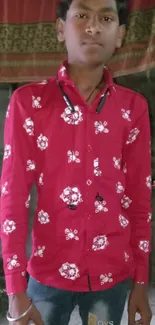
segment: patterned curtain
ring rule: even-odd
[[[57,42],[55,28],[57,0],[0,0],[0,82],[26,82],[45,78],[54,74],[62,61],[66,56],[65,49]],[[148,70],[155,67],[155,0],[128,0],[130,14],[125,41],[123,46],[115,55],[109,65],[115,77]]]

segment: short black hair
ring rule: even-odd
[[[119,20],[120,25],[123,25],[127,23],[128,15],[129,13],[127,4],[127,0],[115,0],[117,5],[118,10]],[[68,11],[73,0],[61,0],[59,5],[58,7],[57,14],[57,18],[62,18],[60,19],[66,20],[67,11]]]

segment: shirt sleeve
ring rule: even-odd
[[[151,190],[152,186],[151,175],[151,152],[150,125],[147,102],[139,96],[136,102],[137,109],[140,108],[142,113],[141,116],[137,118],[129,132],[125,146],[124,157],[126,165],[126,191],[124,199],[124,208],[128,208],[127,212],[129,217],[131,230],[130,245],[131,247],[135,265],[135,273],[133,277],[134,282],[142,284],[148,284],[149,264],[149,259],[151,236]]]
[[[0,223],[1,227],[2,255],[6,282],[7,295],[25,292],[27,287],[26,272],[27,263],[26,250],[26,243],[28,231],[28,220],[30,196],[29,195],[35,176],[34,146],[34,124],[31,114],[30,107],[27,109],[24,108],[24,100],[22,104],[19,95],[21,91],[20,89],[15,91],[12,97],[7,111],[4,134],[4,154],[1,179]]]

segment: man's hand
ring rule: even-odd
[[[139,284],[135,284],[129,298],[128,309],[128,325],[136,325],[134,324],[143,325],[149,325],[151,324],[152,314],[149,304],[149,301],[146,286],[144,285]],[[136,313],[139,313],[141,318],[140,320],[136,322],[135,319]]]
[[[11,296],[9,296],[9,312],[11,317],[13,318],[17,318],[21,315],[28,309],[30,305],[30,301],[25,292],[20,294]],[[43,325],[39,311],[33,306],[29,312],[25,317],[20,320],[15,322],[11,322],[10,325],[28,325],[30,321],[34,324],[37,325]]]

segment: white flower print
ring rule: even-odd
[[[6,183],[2,185],[1,190],[1,196],[9,194],[8,193],[8,189],[7,191],[8,183],[9,182],[4,182]]]
[[[24,125],[23,126],[27,133],[31,136],[35,135],[34,134],[34,123],[30,117],[26,119]]]
[[[123,193],[125,189],[124,188],[123,186],[119,181],[116,185],[116,192],[119,194]]]
[[[42,150],[42,151],[46,149],[48,146],[48,141],[47,137],[42,134],[38,137],[37,142],[37,144],[38,148]]]
[[[104,250],[107,246],[109,243],[107,239],[107,236],[105,235],[101,235],[103,236],[98,236],[93,239],[93,243],[92,248],[94,251],[100,250]]]
[[[94,124],[95,128],[95,134],[104,133],[109,133],[109,131],[107,127],[108,124],[105,120],[102,124],[101,120],[100,122],[96,121]]]
[[[37,84],[44,85],[45,85],[49,82],[46,80],[47,79],[43,80]]]
[[[94,161],[94,175],[97,176],[101,176],[102,174],[102,172],[99,167],[99,158],[96,158]]]
[[[114,166],[116,169],[121,169],[121,159],[122,158],[118,159],[115,157],[113,158]]]
[[[83,201],[82,198],[82,196],[78,188],[76,187],[70,188],[72,187],[67,187],[67,188],[63,190],[63,192],[60,196],[60,197],[63,201],[69,205],[73,205],[77,206],[79,203]]]
[[[129,110],[121,109],[122,115],[123,118],[130,122],[131,121],[130,116],[131,111]]]
[[[123,171],[125,175],[127,172],[127,164],[125,163],[123,167]]]
[[[148,218],[147,222],[151,222],[152,218],[152,214],[150,213],[148,213]]]
[[[4,150],[4,160],[8,159],[11,154],[11,146],[7,144],[6,143]]]
[[[12,220],[8,220],[8,219],[4,222],[3,226],[3,230],[6,235],[7,235],[13,232],[16,228],[16,223]]]
[[[113,282],[112,273],[107,273],[109,274],[105,274],[100,276],[101,284],[101,285],[105,285],[104,284],[109,282],[109,283]]]
[[[66,71],[66,67],[64,66],[62,66],[60,70],[60,71],[62,75],[63,77],[64,75],[64,74]]]
[[[145,252],[146,253],[150,252],[149,251],[149,241],[145,241],[147,240],[143,241],[140,241],[139,246],[139,248]]]
[[[101,97],[105,97],[105,93],[106,92],[102,93],[100,97],[103,98]],[[110,91],[107,91],[106,94],[108,96],[110,96]]]
[[[82,115],[82,111],[80,110],[79,106],[74,106],[74,110],[76,111],[72,112],[71,111],[68,107],[67,107],[61,116],[64,120],[67,123],[73,125],[77,125],[82,121],[83,121]]]
[[[42,209],[38,214],[38,221],[42,224],[46,224],[50,222],[50,219],[48,213],[43,211]]]
[[[95,213],[98,213],[102,211],[107,212],[108,212],[108,208],[106,206],[107,202],[106,204],[106,201],[95,201],[94,206],[95,204]]]
[[[41,173],[39,177],[39,185],[44,185],[43,180],[43,173]]]
[[[131,130],[127,141],[126,144],[130,144],[134,142],[135,141],[137,137],[140,132],[137,128],[135,128]]]
[[[20,266],[20,264],[19,264],[17,255],[15,255],[11,258],[8,258],[7,261],[7,266],[8,270],[13,270],[11,269],[16,268]]]
[[[125,251],[124,254],[125,262],[128,262],[129,258],[129,256]]]
[[[66,263],[65,262],[59,270],[60,273],[62,277],[65,277],[63,278],[71,280],[75,280],[79,277],[80,277],[79,271],[78,267],[74,264],[71,264],[67,262]]]
[[[27,201],[25,203],[25,207],[28,208],[30,207],[30,203],[31,197],[29,194]]]
[[[144,282],[138,282],[137,280],[137,284],[145,285],[144,284],[146,283]]]
[[[77,236],[78,232],[78,230],[74,230],[70,229],[67,228],[66,230],[65,228],[66,240],[70,240],[74,239],[75,240],[79,240],[79,237]]]
[[[146,179],[146,185],[150,190],[152,187],[152,180],[151,176],[148,176]]]
[[[31,160],[28,160],[27,163],[27,169],[25,170],[30,171],[37,169],[36,168],[35,162]]]
[[[11,106],[9,104],[8,107],[6,114],[6,118],[9,118],[9,114]]]
[[[21,275],[24,277],[26,276],[26,272],[24,271],[20,273],[22,274]]]
[[[132,203],[132,199],[131,201],[130,198],[125,195],[124,195],[121,201],[122,205],[123,208],[128,209],[131,203]]]
[[[34,252],[34,256],[38,257],[36,256],[38,256],[42,258],[43,258],[43,255],[45,250],[45,246],[40,247],[42,246],[38,246],[38,247],[35,253]]]
[[[68,157],[68,163],[75,162],[76,163],[80,163],[80,159],[78,158],[79,154],[79,152],[77,151],[73,151],[69,150],[67,153]]]
[[[42,108],[41,103],[40,105],[41,97],[38,97],[32,96],[32,107],[35,108]]]
[[[120,215],[119,216],[120,225],[124,228],[128,226],[129,222],[124,216]]]
[[[89,187],[92,183],[92,182],[89,178],[89,181],[88,179],[86,183]]]

